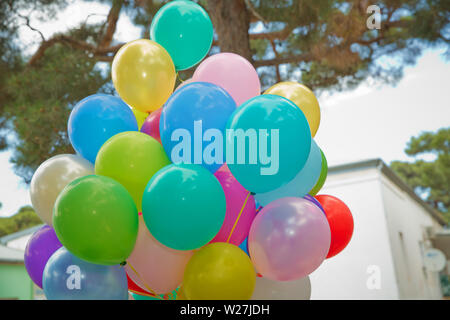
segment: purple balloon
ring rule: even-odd
[[[330,248],[331,234],[329,225],[326,217],[317,206],[310,201],[302,198],[287,197],[276,200],[265,206],[253,221],[248,238],[248,247],[251,259],[256,269],[263,277],[277,281],[291,281],[305,277],[314,271],[325,259]]]
[[[319,201],[312,196],[308,194],[304,196],[304,199],[308,200],[312,202],[320,208],[325,215],[325,212],[322,206]]]
[[[47,225],[45,225],[33,234],[29,240],[26,247],[24,257],[24,261],[27,272],[34,283],[42,289],[42,278],[44,269],[47,262],[55,251],[62,247],[62,245],[58,239],[53,228]]]

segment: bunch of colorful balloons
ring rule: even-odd
[[[327,174],[327,164],[324,154],[313,139],[319,127],[320,111],[317,99],[307,87],[295,82],[278,83],[261,94],[260,81],[256,71],[249,61],[234,53],[217,53],[206,58],[213,41],[212,23],[206,11],[195,2],[182,0],[165,4],[154,17],[151,27],[151,40],[142,39],[128,42],[115,55],[112,65],[112,80],[119,96],[96,94],[81,100],[72,110],[68,123],[68,136],[77,155],[63,154],[48,159],[35,171],[30,188],[32,204],[46,225],[31,237],[25,252],[26,268],[34,282],[43,289],[48,299],[128,299],[130,290],[136,299],[223,299],[309,299],[311,287],[308,276],[326,259],[339,253],[349,243],[353,229],[352,215],[346,205],[335,197],[324,195],[314,197],[324,184]],[[198,65],[192,78],[175,88],[177,72]]]

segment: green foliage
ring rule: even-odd
[[[434,133],[432,132],[425,132],[417,137],[412,137],[405,150],[406,154],[417,159],[413,163],[409,162],[395,161],[391,163],[391,168],[408,184],[415,190],[417,194],[433,207],[443,213],[447,220],[450,221],[450,127],[448,128],[443,128]],[[428,155],[432,155],[434,159],[431,161],[417,158]]]
[[[6,218],[0,218],[0,237],[26,229],[43,223],[37,215],[33,209],[33,208],[29,206],[25,206],[20,209],[16,214],[10,217]]]
[[[61,45],[57,45],[46,51],[37,68],[26,68],[21,72],[15,74],[7,80],[7,92],[10,97],[9,103],[6,108],[6,113],[14,130],[16,138],[14,142],[15,152],[12,160],[19,175],[29,182],[35,169],[42,163],[43,157],[48,158],[57,154],[66,153],[74,153],[67,136],[67,122],[71,107],[78,101],[88,95],[96,93],[108,80],[102,75],[100,70],[94,68],[96,61],[91,59],[81,52],[72,50]]]
[[[383,0],[376,3],[381,9],[381,30],[369,30],[366,26],[368,1],[342,0],[195,0],[207,10],[216,24],[226,24],[226,28],[216,28],[215,43],[211,53],[221,51],[221,39],[249,39],[248,47],[237,41],[225,41],[235,45],[225,50],[240,53],[252,60],[258,71],[265,88],[281,80],[296,80],[316,90],[351,89],[367,78],[393,83],[401,78],[403,66],[414,63],[424,48],[440,46],[449,49],[450,4],[449,0]],[[157,10],[169,0],[89,0],[109,5],[111,9],[101,24],[94,24],[88,15],[94,12],[86,12],[86,17],[79,26],[45,39],[33,24],[36,19],[44,22],[56,19],[56,13],[69,4],[76,5],[76,1],[60,0],[1,0],[0,5],[0,143],[0,149],[11,148],[16,171],[27,183],[38,165],[53,155],[73,151],[67,138],[66,125],[70,110],[76,102],[93,93],[100,91],[114,93],[109,74],[109,63],[120,45],[115,38],[119,14],[128,16],[135,25],[141,27],[143,37],[148,38],[151,21]],[[21,43],[17,33],[20,28],[32,30],[40,44],[36,52],[29,53],[28,43]],[[234,19],[249,16],[248,27]],[[192,69],[181,73],[180,77],[186,79],[192,75]],[[384,57],[396,62],[389,64],[381,63]]]

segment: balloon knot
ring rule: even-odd
[[[122,267],[126,265],[127,263],[128,262],[124,261],[120,263],[120,267],[121,265]]]

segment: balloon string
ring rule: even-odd
[[[252,192],[248,192],[248,193],[242,206],[239,213],[237,218],[236,219],[228,237],[227,242],[228,244],[234,231],[241,216],[246,205],[248,200],[251,193]]]
[[[156,294],[143,280],[139,274],[129,261],[127,261],[127,263],[135,274],[137,275],[140,280],[141,280],[145,287],[153,296],[154,297],[161,300],[168,300],[166,299],[165,299]]]
[[[177,76],[178,80],[182,83],[185,81],[183,80],[182,80],[178,72],[177,71]]]

